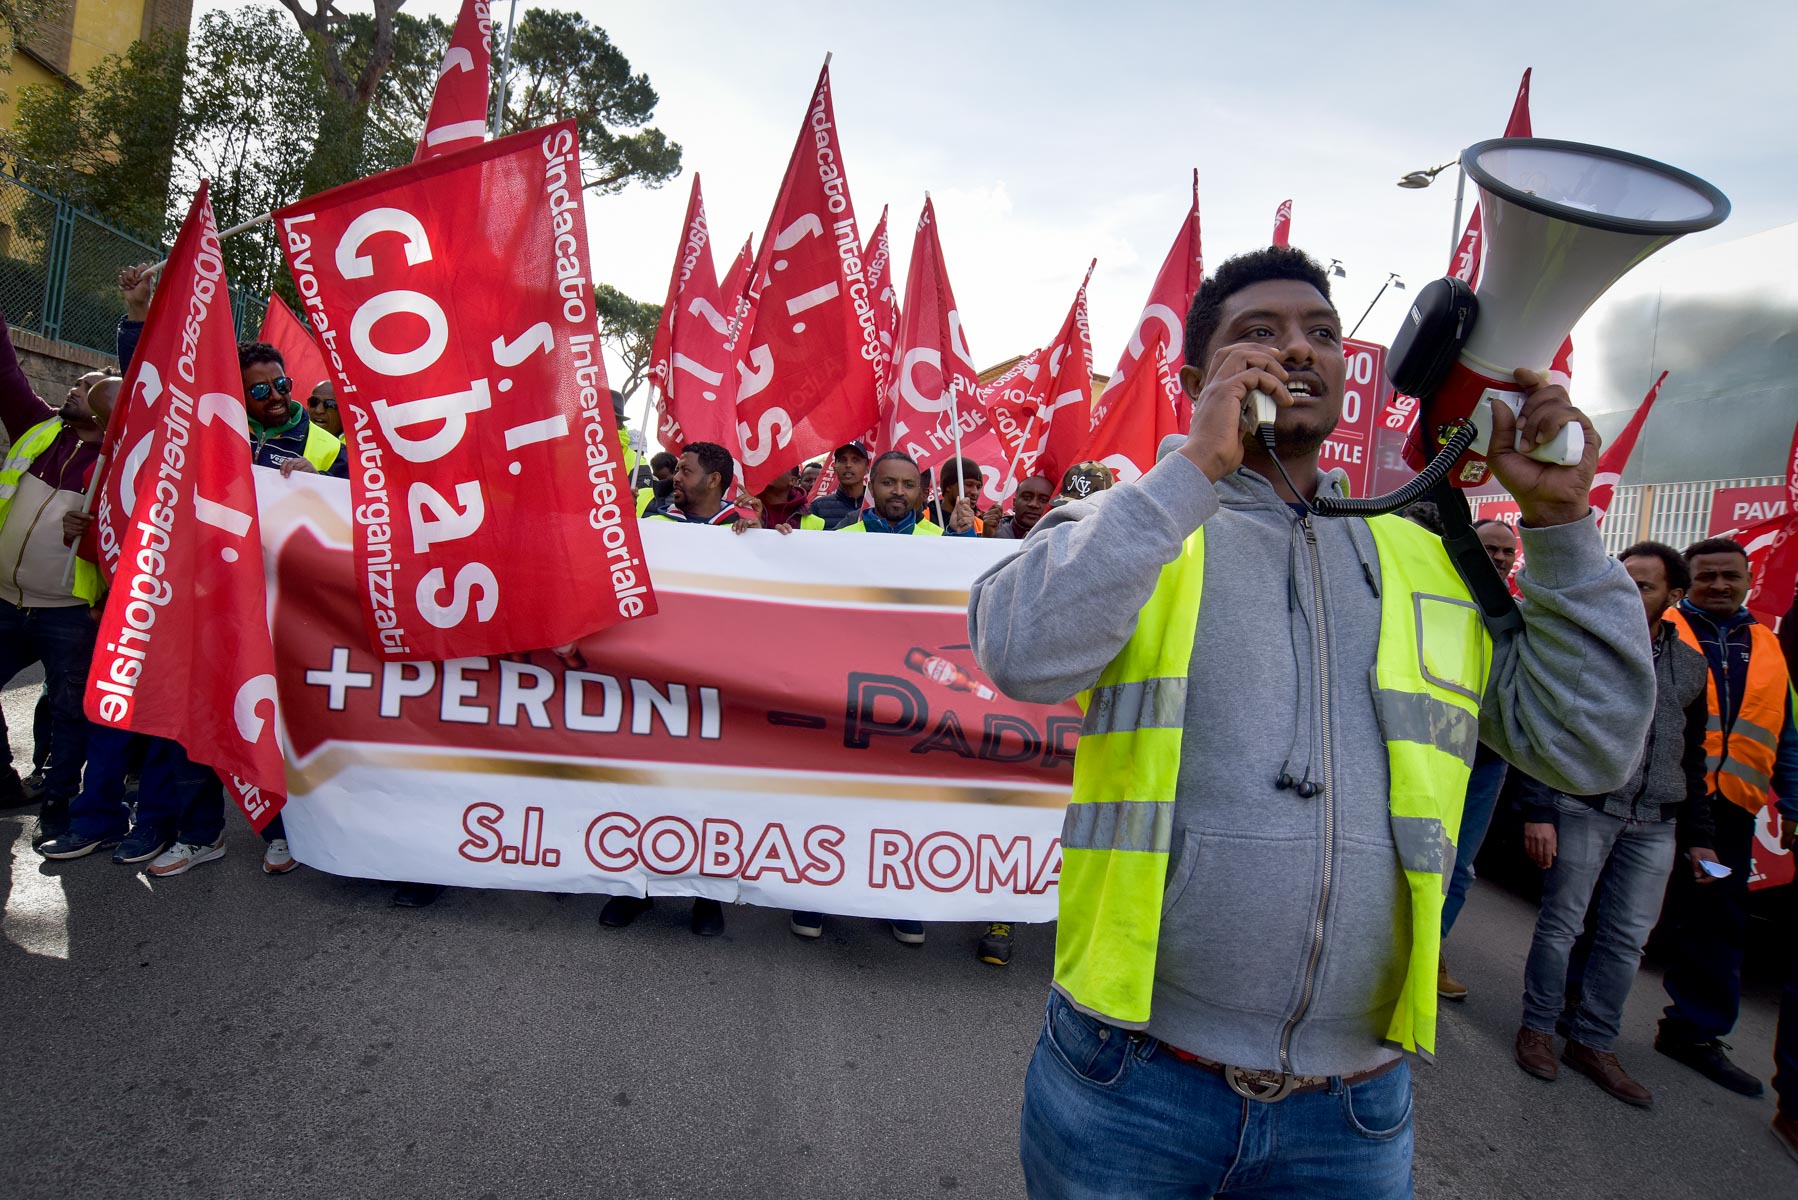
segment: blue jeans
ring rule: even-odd
[[[1554,1033],[1566,1003],[1570,955],[1585,926],[1588,908],[1596,891],[1600,897],[1594,934],[1580,983],[1580,999],[1568,1027],[1568,1037],[1596,1051],[1614,1051],[1623,1011],[1649,935],[1659,917],[1662,899],[1676,858],[1675,829],[1673,822],[1630,822],[1609,815],[1573,798],[1556,796],[1557,855],[1545,876],[1542,902],[1525,970],[1522,1025],[1541,1032]]]
[[[83,789],[70,808],[70,834],[80,837],[106,838],[124,835],[130,823],[125,796],[124,778],[134,742],[146,745],[137,800],[136,825],[182,841],[208,845],[217,842],[223,827],[223,791],[214,770],[191,761],[177,742],[96,724],[90,728],[88,765]]]
[[[1034,1200],[1102,1200],[1106,1198],[1241,1197],[1391,1200],[1412,1197],[1412,1094],[1408,1063],[1352,1087],[1333,1079],[1327,1090],[1295,1094],[1271,1105],[1242,1098],[1220,1077],[1171,1055],[1152,1037],[1103,1024],[1078,1012],[1055,992],[1027,1074],[1021,1124],[1021,1157],[1028,1195]]]
[[[1458,916],[1474,878],[1474,862],[1486,834],[1505,780],[1507,763],[1494,755],[1490,760],[1477,758],[1471,769],[1457,841],[1457,855],[1442,913],[1442,937],[1446,939]]]
[[[19,607],[0,599],[0,687],[34,662],[43,662],[51,714],[51,751],[46,768],[45,799],[71,800],[78,792],[87,749],[88,722],[83,711],[84,695],[98,627],[85,604],[62,607]]]

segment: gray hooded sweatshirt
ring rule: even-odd
[[[1409,906],[1389,824],[1387,753],[1370,694],[1380,628],[1380,566],[1371,535],[1362,519],[1309,517],[1313,545],[1295,513],[1261,476],[1242,469],[1214,485],[1189,459],[1173,453],[1139,480],[1050,511],[1012,557],[980,577],[971,591],[969,622],[975,656],[999,689],[1020,700],[1055,704],[1092,685],[1129,639],[1162,569],[1201,524],[1206,530],[1205,580],[1190,669],[1149,1033],[1172,1045],[1221,1063],[1308,1075],[1346,1075],[1373,1068],[1398,1055],[1384,1040],[1409,961]],[[1498,639],[1480,722],[1480,738],[1512,763],[1561,791],[1597,795],[1623,784],[1639,755],[1652,711],[1655,678],[1635,586],[1621,564],[1606,557],[1591,515],[1581,523],[1521,532],[1527,567],[1520,580],[1526,628]],[[1273,782],[1284,771],[1321,789],[1309,800]],[[1334,471],[1321,485],[1334,491],[1343,477]]]

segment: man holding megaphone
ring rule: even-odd
[[[1049,512],[1014,557],[975,582],[968,612],[975,655],[995,684],[1015,698],[1052,704],[1077,693],[1085,713],[1064,829],[1054,990],[1026,1082],[1020,1146],[1032,1197],[1184,1195],[1409,1197],[1412,1140],[1409,1053],[1427,1060],[1435,1049],[1440,920],[1473,752],[1479,741],[1556,790],[1599,795],[1623,784],[1648,731],[1655,681],[1634,582],[1604,551],[1588,501],[1599,439],[1544,368],[1575,320],[1623,272],[1678,235],[1720,222],[1729,205],[1710,185],[1646,159],[1568,143],[1515,139],[1472,146],[1462,160],[1480,188],[1488,251],[1479,293],[1445,280],[1423,290],[1394,346],[1395,384],[1422,400],[1413,483],[1370,501],[1344,497],[1342,472],[1320,473],[1317,453],[1339,418],[1346,374],[1339,321],[1322,268],[1297,251],[1275,246],[1227,261],[1199,290],[1187,320],[1181,382],[1194,407],[1187,443],[1135,482]],[[1489,471],[1514,495],[1522,515],[1521,613],[1504,589],[1450,487],[1479,483]],[[1390,512],[1435,494],[1449,531],[1440,539]]]

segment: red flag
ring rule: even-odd
[[[651,353],[648,377],[659,412],[659,440],[677,454],[689,442],[714,442],[737,454],[735,413],[724,381],[732,365],[730,308],[722,298],[714,268],[699,176],[695,174],[681,240]]]
[[[756,492],[795,461],[832,450],[873,426],[878,412],[876,370],[881,344],[835,123],[827,58],[762,242],[753,274],[748,315],[738,349],[739,386],[736,401],[746,488]]]
[[[277,734],[274,658],[269,632],[251,450],[222,254],[206,184],[203,180],[165,268],[134,361],[120,394],[135,398],[131,433],[145,431],[131,453],[107,472],[123,528],[111,590],[100,623],[85,699],[85,714],[95,722],[177,741],[192,758],[236,779],[233,791],[258,830],[278,811],[286,791],[283,758]]]
[[[1190,424],[1190,402],[1177,382],[1182,359],[1185,316],[1204,277],[1196,169],[1191,207],[1165,259],[1123,354],[1094,408],[1092,440],[1087,457],[1106,463],[1121,480],[1135,479],[1152,467],[1160,441],[1169,434],[1183,432]]]
[[[1795,428],[1791,447],[1787,457],[1787,500],[1785,513],[1746,529],[1737,538],[1748,551],[1753,581],[1747,604],[1758,620],[1777,630],[1793,601],[1794,588],[1798,586],[1798,428]]]
[[[352,472],[358,588],[371,643],[383,658],[433,660],[553,647],[655,610],[596,331],[575,123],[565,121],[348,184],[278,211],[274,217],[312,326],[330,353],[344,426],[354,430]]]
[[[1483,248],[1483,227],[1480,207],[1476,201],[1467,226],[1451,260],[1449,274],[1468,283],[1470,287],[1477,287]],[[1531,69],[1525,69],[1503,137],[1508,138],[1527,138],[1532,136],[1529,100]]]
[[[729,270],[721,279],[721,287],[725,298],[734,312],[746,300],[747,288],[754,265],[754,257],[752,248],[753,238],[747,238]]]
[[[1014,482],[1040,472],[1058,484],[1064,471],[1083,460],[1091,433],[1092,360],[1085,291],[1096,263],[1094,259],[1053,342],[1031,354],[987,387],[985,394],[992,420],[1011,459],[1009,471]]]
[[[1664,370],[1648,391],[1644,399],[1614,441],[1605,447],[1598,463],[1590,493],[1589,503],[1595,511],[1597,521],[1601,523],[1612,502],[1615,488],[1619,482],[1644,424],[1668,373]]]
[[[271,292],[264,320],[258,334],[258,340],[273,346],[281,353],[287,374],[292,381],[296,397],[307,397],[319,383],[329,380],[330,376],[324,356],[311,334],[278,296]]]
[[[1288,246],[1291,223],[1292,199],[1287,199],[1280,204],[1276,212],[1272,242],[1276,246]]]
[[[490,82],[490,42],[492,25],[488,0],[464,0],[440,69],[423,135],[415,153],[414,163],[480,144],[486,137]]]
[[[901,313],[892,279],[890,243],[888,232],[888,210],[884,205],[881,215],[863,250],[863,260],[867,271],[870,296],[874,307],[883,352],[876,365],[881,385],[881,413],[880,428],[885,428],[888,422],[887,401],[888,374],[898,338]]]
[[[934,467],[953,456],[987,426],[987,417],[979,402],[977,375],[943,259],[933,204],[927,195],[915,232],[898,340],[887,391],[892,413],[880,444],[907,452],[921,469]]]
[[[1137,480],[1154,465],[1157,449],[1164,438],[1177,432],[1173,410],[1166,394],[1169,388],[1179,389],[1177,368],[1169,364],[1158,341],[1134,371],[1117,388],[1108,384],[1097,404],[1105,407],[1102,413],[1096,407],[1093,420],[1098,421],[1083,457],[1103,463],[1121,483]]]

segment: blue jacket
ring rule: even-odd
[[[1730,725],[1742,702],[1746,687],[1751,640],[1749,628],[1758,623],[1746,607],[1720,622],[1683,599],[1678,606],[1700,643],[1721,697],[1727,698],[1723,704],[1725,726]],[[1779,738],[1771,784],[1779,800],[1779,810],[1784,818],[1798,821],[1798,725],[1788,692],[1786,716]]]

